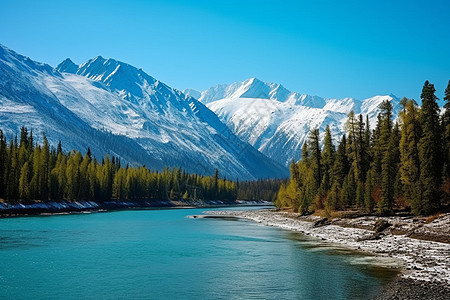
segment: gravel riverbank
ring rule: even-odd
[[[398,279],[387,286],[376,299],[450,299],[450,214],[444,214],[427,223],[426,218],[400,217],[382,217],[368,216],[353,218],[338,218],[331,221],[317,216],[300,216],[294,213],[271,210],[254,210],[250,211],[209,211],[204,214],[240,218],[254,221],[267,226],[274,226],[288,230],[300,232],[306,235],[354,249],[394,259],[401,265],[402,273]]]

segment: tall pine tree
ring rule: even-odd
[[[439,108],[435,94],[435,90],[434,85],[426,81],[423,87],[421,96],[422,100],[422,109],[421,120],[422,134],[419,143],[420,177],[420,186],[422,190],[422,199],[421,214],[429,214],[437,210],[440,206],[440,187],[442,170],[441,151],[442,144],[441,139],[441,129],[439,119]]]

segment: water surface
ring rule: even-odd
[[[396,272],[365,263],[365,255],[326,246],[301,235],[271,227],[262,226],[251,222],[214,219],[189,219],[187,215],[199,214],[205,209],[174,209],[170,210],[147,210],[55,216],[0,219],[0,298],[16,299],[230,299],[365,299],[376,292],[394,276]]]

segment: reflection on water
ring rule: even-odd
[[[295,242],[299,248],[314,252],[322,252],[326,255],[335,256],[370,276],[374,277],[383,282],[389,282],[399,274],[401,270],[401,263],[397,260],[387,257],[382,257],[370,254],[365,252],[353,250],[333,243],[323,241],[319,239],[303,235],[304,234],[293,232],[286,232],[285,234],[287,238]]]

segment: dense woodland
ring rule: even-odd
[[[19,142],[16,137],[8,143],[0,129],[0,198],[10,202],[25,202],[30,200],[55,201],[65,200],[69,201],[82,200],[108,201],[115,200],[149,201],[156,200],[191,200],[196,201],[211,200],[234,201],[237,195],[236,182],[220,178],[217,170],[213,176],[203,176],[195,174],[189,174],[179,168],[165,169],[161,172],[150,170],[144,166],[136,168],[121,165],[120,160],[106,155],[100,162],[93,158],[89,149],[84,156],[78,151],[64,152],[60,142],[56,149],[50,148],[44,133],[42,145],[38,145],[33,142],[33,135],[26,128],[22,128]]]
[[[278,191],[283,180],[277,179],[269,179],[253,181],[233,181],[220,178],[218,169],[212,176],[205,176],[194,174],[190,174],[180,168],[165,169],[161,172],[150,170],[144,166],[136,168],[127,166],[122,167],[119,159],[106,155],[100,163],[93,157],[88,149],[85,155],[74,150],[69,153],[63,152],[61,142],[55,149],[50,146],[44,133],[42,145],[35,144],[33,140],[33,133],[23,126],[19,138],[15,138],[8,142],[0,129],[0,198],[7,202],[48,201],[60,201],[93,200],[102,202],[109,201],[156,201],[175,200],[200,202],[206,200],[218,200],[231,203],[237,199],[244,200],[260,200],[273,201],[276,197]]]
[[[399,115],[398,121],[394,123],[392,114],[393,108],[389,101],[382,102],[376,126],[372,131],[367,117],[350,112],[346,125],[346,135],[342,136],[336,148],[331,137],[330,128],[326,127],[323,149],[319,143],[319,129],[310,130],[308,141],[302,146],[302,158],[298,163],[292,162],[290,166],[291,177],[288,184],[281,186],[275,204],[279,207],[289,208],[304,214],[322,210],[329,216],[335,210],[358,209],[371,213],[390,214],[397,208],[410,208],[415,215],[427,215],[436,212],[449,203],[450,189],[450,80],[445,92],[445,110],[442,114],[438,105],[434,85],[426,81],[421,94],[422,106],[418,107],[414,100],[404,98],[400,101],[403,108]]]

